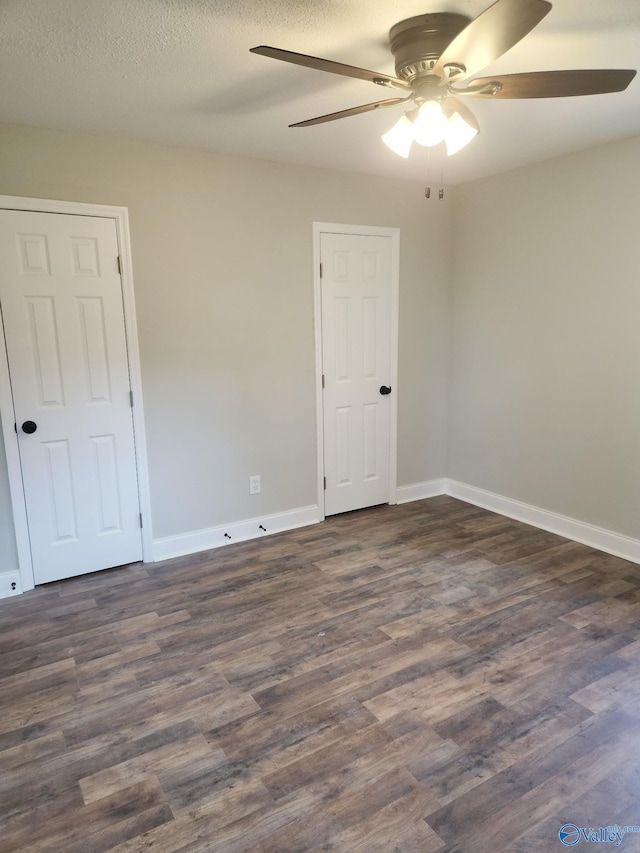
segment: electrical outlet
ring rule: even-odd
[[[248,479],[250,480],[249,491],[250,494],[259,494],[261,491],[261,480],[260,475],[253,475]]]

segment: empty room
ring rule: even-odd
[[[640,7],[632,0],[439,0],[403,3],[177,0],[25,0],[0,4],[0,611],[0,843],[3,853],[356,853],[544,853],[593,844],[640,852],[640,82]]]

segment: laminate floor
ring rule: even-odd
[[[592,843],[577,831],[640,825],[640,567],[455,500],[441,497],[394,507],[384,506],[336,517],[315,526],[164,563],[130,566],[53,584],[0,603],[0,849],[5,853],[197,853],[280,853],[334,851],[341,853],[546,852]],[[640,833],[627,832],[617,850],[640,851]]]

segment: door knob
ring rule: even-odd
[[[389,395],[391,392],[391,387],[389,386],[382,385],[379,390],[380,395]]]
[[[28,420],[22,423],[21,429],[24,433],[29,434],[35,433],[37,429],[37,425],[34,421]]]

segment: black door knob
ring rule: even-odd
[[[382,385],[379,390],[380,395],[389,395],[391,392],[391,387],[389,386]]]
[[[24,433],[29,434],[35,433],[37,429],[37,425],[34,421],[28,420],[22,424],[22,429]]]

